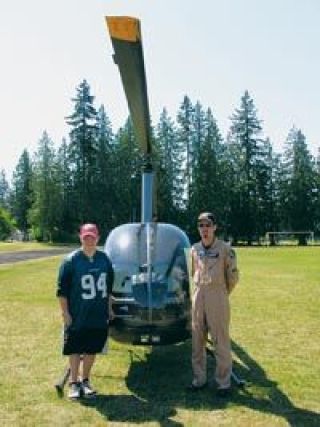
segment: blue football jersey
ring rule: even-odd
[[[108,257],[104,252],[97,250],[93,256],[89,258],[80,248],[67,256],[62,263],[59,270],[56,295],[67,298],[69,310],[72,320],[70,328],[74,330],[85,329],[102,329],[107,327],[109,315],[108,310],[108,299],[111,293],[114,275],[111,262]]]

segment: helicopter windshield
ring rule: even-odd
[[[176,293],[183,290],[181,284],[188,281],[187,265],[184,250],[190,246],[188,239],[182,231],[176,227],[169,224],[156,223],[138,224],[125,224],[113,230],[109,237],[105,246],[105,250],[111,258],[115,272],[115,281],[113,291],[117,293],[133,293],[133,287],[140,283],[151,283],[166,284],[166,292],[172,292]]]

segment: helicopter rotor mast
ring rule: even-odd
[[[144,155],[144,164],[142,178],[142,190],[141,223],[151,222],[153,215],[153,182],[154,178],[153,167],[151,158],[152,152],[151,137],[150,118],[147,89],[140,24],[140,22],[137,18],[121,16],[109,16],[105,18],[111,39],[114,51],[113,59],[118,66],[129,109],[135,135]]]

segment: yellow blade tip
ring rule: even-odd
[[[108,16],[105,17],[111,38],[118,39],[126,41],[135,42],[141,39],[140,27],[140,23],[139,19],[131,17],[119,16]]]

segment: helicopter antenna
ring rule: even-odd
[[[151,159],[152,152],[150,122],[150,118],[148,100],[141,33],[140,22],[137,18],[120,16],[109,16],[105,18],[111,39],[114,51],[113,59],[118,66],[127,101],[136,138],[143,152],[144,158],[142,181],[142,223],[152,222],[153,212],[153,167]]]

